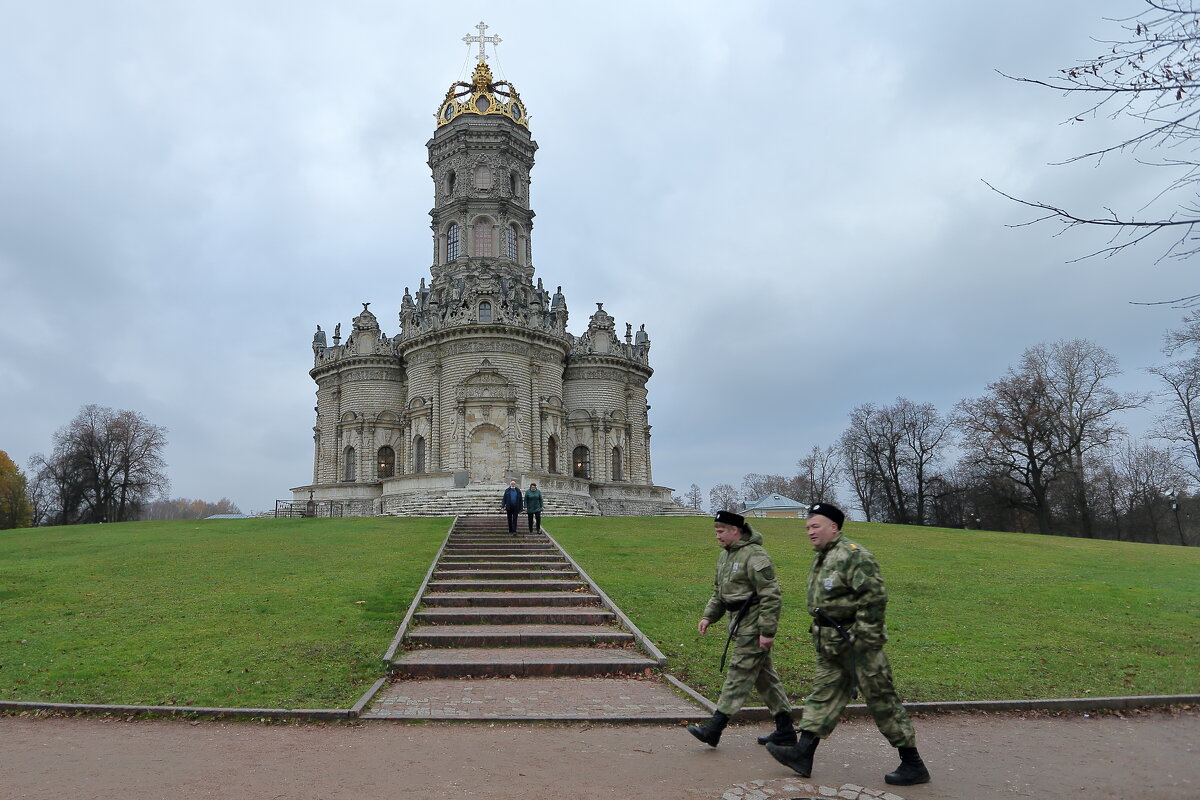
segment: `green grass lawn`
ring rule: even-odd
[[[858,523],[848,523],[846,534],[872,551],[880,562],[889,591],[888,650],[901,696],[911,701],[1043,698],[1200,693],[1200,549],[1040,536]],[[708,519],[645,518],[592,520],[547,518],[545,527],[668,657],[670,669],[710,698],[716,698],[723,677],[716,672],[726,633],[723,622],[702,637],[694,629],[712,589],[713,568],[719,552]],[[803,595],[813,552],[800,520],[754,520],[776,565],[785,597],[784,615],[775,647],[775,663],[793,695],[804,696],[813,675],[814,656]]]
[[[138,523],[0,531],[0,698],[11,700],[129,704],[347,709],[384,671],[382,656],[444,537],[448,519],[332,519]],[[846,532],[878,555],[889,587],[890,653],[901,693],[908,700],[999,699],[1200,692],[1200,549],[1022,535],[850,523]],[[724,639],[723,624],[702,638],[694,629],[707,598],[718,551],[707,518],[546,519],[546,527],[668,656],[670,669],[714,699],[722,680],[716,669]],[[776,648],[776,663],[794,696],[805,694],[814,662],[802,597],[812,551],[799,520],[758,520],[786,592],[784,618]]]
[[[0,698],[11,700],[119,704],[307,708],[348,708],[384,671],[382,657],[450,526],[447,519],[370,518],[329,520],[267,519],[132,523],[0,531]]]

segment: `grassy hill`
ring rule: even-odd
[[[166,705],[309,708],[348,708],[382,673],[382,657],[448,529],[450,520],[370,518],[325,520],[228,520],[130,523],[0,531],[0,697],[11,700]]]
[[[239,520],[141,523],[0,531],[0,698],[11,700],[250,707],[349,707],[382,672],[381,657],[443,539],[449,520],[379,518],[334,520]],[[846,533],[877,554],[889,587],[890,652],[901,695],[910,700],[993,699],[1200,692],[1200,549],[1022,535],[850,523]],[[694,627],[709,594],[717,550],[708,520],[641,518],[546,519],[546,527],[670,658],[670,668],[713,698],[720,686],[716,669],[724,639],[723,625],[701,638]],[[758,520],[786,592],[784,620],[777,643],[776,662],[793,694],[805,693],[813,665],[802,598],[811,551],[800,520]]]
[[[1070,697],[1200,692],[1200,549],[1040,536],[849,522],[845,534],[870,549],[880,562],[889,593],[889,654],[901,696],[912,701]],[[694,629],[710,593],[718,549],[708,521],[642,518],[597,524],[590,520],[547,520],[547,529],[667,655],[675,671],[708,696],[715,697],[722,683],[717,668],[726,633],[721,624],[702,637]],[[774,660],[790,691],[803,696],[812,678],[814,657],[803,596],[813,552],[800,520],[753,520],[774,560],[786,599],[783,617]]]

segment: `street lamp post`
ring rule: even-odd
[[[1179,517],[1179,504],[1176,490],[1173,489],[1168,492],[1168,496],[1171,500],[1171,509],[1174,513],[1177,528],[1177,532],[1180,539],[1180,544],[1186,546],[1186,542],[1182,530],[1181,523]]]

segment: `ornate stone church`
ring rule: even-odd
[[[515,479],[523,489],[535,481],[546,498],[547,514],[670,514],[671,489],[653,485],[647,394],[651,343],[644,325],[620,327],[599,302],[580,336],[568,332],[568,305],[559,285],[552,293],[534,273],[530,187],[537,145],[529,132],[527,108],[512,84],[494,79],[483,45],[500,37],[485,37],[482,22],[479,35],[463,38],[480,46],[471,83],[453,83],[441,104],[433,137],[427,144],[434,191],[431,277],[403,294],[397,335],[388,336],[366,302],[343,338],[339,322],[329,339],[319,325],[312,343],[317,398],[312,484],[292,489],[294,501],[337,501],[346,514],[444,514],[497,511],[502,488]]]

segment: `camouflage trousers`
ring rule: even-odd
[[[817,668],[813,688],[805,700],[802,720],[795,726],[801,730],[811,731],[817,738],[826,738],[835,728],[843,711],[851,699],[852,687],[856,684],[880,731],[893,747],[916,747],[915,732],[894,688],[892,674],[887,657],[881,648],[872,648],[856,654],[849,645],[833,646],[828,641],[823,644],[818,640]]]
[[[781,679],[773,667],[770,650],[758,647],[758,634],[744,637],[735,637],[725,679],[717,705],[717,710],[732,718],[741,708],[754,688],[773,715],[782,712],[791,713],[791,706]]]

